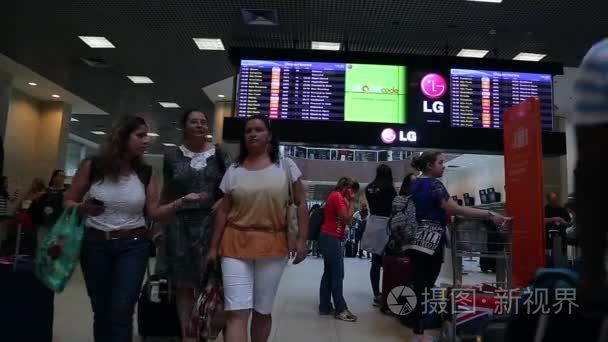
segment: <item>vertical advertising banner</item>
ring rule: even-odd
[[[503,116],[505,172],[507,199],[507,213],[514,218],[512,248],[512,264],[513,286],[518,287],[527,286],[529,282],[535,275],[537,269],[545,266],[545,245],[543,195],[542,144],[540,106],[538,98],[532,98],[515,106],[506,111]]]

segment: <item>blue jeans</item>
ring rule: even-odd
[[[132,342],[132,326],[134,307],[140,292],[149,256],[149,242],[144,239],[116,240],[93,240],[85,237],[81,253],[81,265],[87,289],[94,315],[94,336],[95,342]]]
[[[344,257],[341,240],[321,232],[319,239],[319,246],[324,262],[324,272],[321,280],[320,289],[320,300],[319,311],[322,313],[330,313],[335,307],[335,312],[339,313],[347,309],[347,305],[344,299],[343,294],[344,264]],[[332,296],[334,305],[333,309],[331,301]]]

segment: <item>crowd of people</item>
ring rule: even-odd
[[[370,279],[373,306],[383,306],[380,279],[383,257],[388,240],[387,227],[397,197],[409,197],[415,202],[417,217],[426,231],[425,240],[403,249],[412,262],[415,275],[413,287],[421,303],[423,293],[435,284],[442,263],[447,214],[485,218],[502,225],[507,218],[491,211],[462,207],[455,203],[439,179],[443,176],[445,156],[440,152],[423,152],[411,165],[419,172],[406,174],[398,193],[390,166],[382,164],[377,168],[375,177],[363,190],[364,200],[359,204],[360,183],[348,177],[341,178],[324,203],[319,239],[312,246],[308,245],[308,209],[300,171],[293,161],[280,155],[278,140],[267,117],[253,116],[247,119],[240,143],[240,153],[234,162],[219,146],[206,141],[209,130],[206,114],[198,110],[188,110],[182,116],[183,142],[164,155],[163,182],[142,159],[149,142],[147,123],[139,117],[127,116],[120,118],[98,155],[82,162],[68,189],[63,169],[54,171],[47,186],[41,179],[35,179],[19,207],[28,212],[42,235],[56,222],[65,207],[76,206],[86,217],[86,231],[81,253],[81,265],[94,316],[95,341],[130,341],[132,334],[132,316],[149,259],[148,224],[153,221],[162,223],[162,238],[155,241],[163,251],[163,268],[176,290],[176,300],[183,341],[195,341],[188,328],[193,308],[206,273],[221,269],[227,322],[224,334],[226,342],[246,341],[249,334],[252,341],[267,341],[271,330],[273,304],[282,274],[291,253],[295,256],[294,264],[300,263],[311,251],[323,257],[323,272],[320,283],[318,313],[353,323],[359,318],[350,311],[343,292],[344,270],[344,241],[351,228],[356,256],[371,256]],[[298,227],[297,241],[290,250],[287,235],[286,203],[290,200],[290,186],[297,209]],[[421,305],[413,311],[415,338],[425,340]],[[5,177],[0,198],[6,203],[16,200],[18,193],[9,194]],[[548,224],[560,224],[562,213],[548,219]]]
[[[359,318],[350,311],[343,291],[344,271],[343,241],[350,227],[355,230],[355,250],[360,257],[371,254],[370,280],[372,305],[381,306],[383,301],[380,286],[382,259],[388,239],[386,229],[389,218],[394,214],[396,198],[414,201],[416,218],[423,233],[407,246],[398,246],[411,261],[414,275],[412,287],[421,304],[423,295],[436,281],[442,264],[448,215],[488,219],[501,226],[510,219],[492,211],[460,206],[450,196],[440,180],[445,170],[445,156],[439,151],[426,151],[412,161],[412,166],[418,172],[406,175],[397,193],[390,167],[380,164],[373,180],[364,189],[365,205],[356,210],[360,185],[356,180],[343,176],[327,198],[318,241],[311,246],[307,245],[309,213],[300,171],[293,161],[280,155],[278,139],[268,118],[254,115],[246,120],[240,143],[240,154],[233,162],[220,148],[205,140],[209,131],[207,115],[198,110],[187,110],[182,117],[183,142],[164,156],[163,175],[157,175],[142,160],[149,142],[147,123],[140,117],[124,116],[117,122],[98,155],[82,162],[68,188],[63,170],[54,170],[49,183],[36,178],[17,208],[27,213],[42,234],[55,223],[65,207],[77,207],[86,217],[86,231],[81,253],[81,265],[94,316],[94,341],[131,341],[133,313],[149,258],[148,223],[152,221],[163,223],[161,246],[164,250],[166,271],[177,290],[177,303],[183,341],[196,341],[187,328],[192,308],[206,273],[221,269],[227,318],[224,336],[225,342],[267,341],[272,327],[272,310],[279,283],[290,254],[294,255],[294,265],[303,262],[310,250],[323,257],[323,272],[319,287],[318,313],[353,323]],[[600,221],[602,199],[596,180],[601,178],[601,162],[597,157],[603,150],[607,106],[592,106],[600,91],[605,103],[605,79],[593,76],[598,73],[606,75],[608,43],[602,42],[590,51],[582,65],[583,75],[577,83],[577,90],[584,95],[578,105],[577,127],[579,150],[576,188],[586,194],[577,204],[585,264],[582,270],[581,299],[586,308],[602,310],[595,299],[604,296],[606,274],[602,256],[606,249],[606,239],[597,237],[590,228]],[[557,194],[548,194],[545,224],[560,232],[572,218],[557,202]],[[19,191],[9,192],[7,177],[0,178],[0,217],[7,217],[9,207],[20,199]],[[425,333],[423,308],[419,304],[413,311],[414,341],[433,340]],[[286,209],[290,203],[297,207],[297,240],[289,243]]]

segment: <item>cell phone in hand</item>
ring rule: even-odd
[[[104,206],[104,202],[95,198],[91,198],[90,200],[94,205],[103,206]]]

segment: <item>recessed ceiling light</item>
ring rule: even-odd
[[[180,107],[177,103],[171,102],[159,102],[160,105],[165,108],[180,108]]]
[[[500,3],[503,1],[501,0],[466,0],[468,1],[479,2],[496,3]]]
[[[150,84],[154,83],[149,77],[143,76],[127,76],[133,83],[140,84]]]
[[[225,50],[225,48],[221,39],[217,38],[193,38],[194,41],[197,46],[200,50]]]
[[[33,86],[37,86],[38,84],[34,82],[28,82],[28,85]]]
[[[102,131],[91,131],[92,134],[97,135],[106,135],[106,133]]]
[[[159,134],[150,132],[146,134],[148,135],[146,136],[155,137],[159,137]]]
[[[545,57],[546,57],[546,54],[542,54],[530,53],[522,52],[513,58],[513,60],[524,61],[530,61],[537,62],[541,60]]]
[[[327,50],[336,51],[340,50],[340,43],[330,42],[326,42],[312,41],[311,45],[311,49],[316,50]]]
[[[79,122],[79,120],[75,118],[71,118],[70,121],[73,122]]]
[[[456,55],[459,57],[478,58],[482,58],[486,56],[488,54],[489,50],[468,49],[463,49]]]
[[[163,146],[171,147],[176,146],[176,144],[170,143],[162,143]]]
[[[115,48],[115,47],[109,40],[104,37],[94,36],[80,36],[78,37],[90,47],[93,48]]]
[[[60,98],[60,95],[54,94],[50,95],[54,98]]]
[[[225,98],[225,95],[221,94],[218,94],[217,97],[221,98]]]

